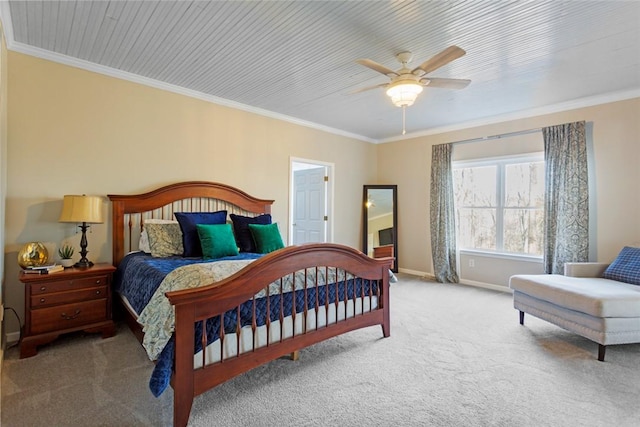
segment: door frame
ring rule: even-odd
[[[290,161],[289,186],[289,200],[288,215],[289,219],[288,234],[288,245],[293,245],[293,233],[295,198],[295,191],[294,172],[299,169],[301,165],[310,165],[314,167],[324,167],[328,181],[326,188],[326,204],[325,208],[328,219],[325,223],[326,231],[325,229],[326,242],[330,243],[334,241],[333,227],[334,209],[334,202],[333,204],[335,186],[334,181],[334,163],[325,162],[321,161],[296,157],[291,156]]]

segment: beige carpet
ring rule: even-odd
[[[391,290],[392,336],[383,340],[380,326],[350,333],[303,350],[297,362],[281,359],[262,366],[196,398],[189,425],[197,426],[588,426],[637,426],[640,421],[640,345],[609,346],[604,364],[596,360],[597,345],[528,315],[522,328],[509,294],[474,288],[431,283],[401,274]],[[36,357],[19,360],[16,347],[6,352],[2,377],[2,426],[171,426],[173,390],[169,389],[158,399],[152,397],[146,386],[152,367],[139,343],[123,325],[115,337],[103,340],[93,335],[66,336],[43,348]]]

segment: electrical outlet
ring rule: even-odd
[[[469,263],[468,263],[470,268],[474,268],[475,266],[475,260],[473,259],[469,259]]]

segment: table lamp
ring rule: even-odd
[[[58,222],[69,222],[82,223],[79,226],[82,232],[80,244],[81,250],[81,258],[74,266],[78,268],[88,268],[94,264],[86,258],[87,252],[87,243],[86,232],[90,223],[103,223],[102,212],[102,198],[97,196],[75,195],[64,195],[62,212]]]

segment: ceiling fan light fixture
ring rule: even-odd
[[[418,96],[423,90],[423,86],[415,81],[408,81],[400,81],[396,83],[392,83],[387,89],[386,93],[391,99],[394,105],[398,107],[407,107],[413,105]]]

